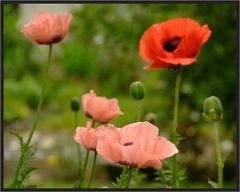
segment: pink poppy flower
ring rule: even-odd
[[[101,135],[106,134],[116,139],[118,139],[119,134],[118,133],[118,129],[113,125],[103,126],[103,125],[97,128],[92,128],[92,122],[88,121],[87,123],[87,127],[77,127],[76,130],[74,138],[77,143],[82,144],[84,145],[86,149],[91,150],[96,150],[96,144],[97,146],[98,139]]]
[[[104,97],[100,97],[96,96],[96,95],[92,89],[89,93],[83,95],[82,98],[82,104],[85,115],[95,120],[100,123],[105,123],[110,121],[116,117],[123,114],[120,109],[118,104],[118,100],[114,98],[112,99],[108,99]]]
[[[35,20],[28,23],[22,28],[21,32],[27,37],[34,43],[39,44],[52,44],[60,42],[67,35],[72,18],[73,18],[71,14],[54,14],[43,12],[41,12],[36,15]]]
[[[134,167],[143,168],[152,167],[157,169],[161,168],[161,161],[176,154],[178,150],[175,145],[163,137],[158,137],[158,128],[150,123],[148,122],[137,122],[124,126],[119,132],[119,136],[114,138],[108,135],[103,135],[99,138],[96,150],[106,161],[113,162]]]

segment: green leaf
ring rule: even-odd
[[[10,132],[10,134],[16,136],[18,138],[21,148],[23,147],[24,143],[23,141],[23,137],[19,135],[19,134],[14,132]]]
[[[218,184],[216,182],[212,181],[209,179],[208,180],[208,184],[212,185],[211,186],[211,187],[216,188],[218,188]]]
[[[23,169],[23,171],[21,173],[21,184],[30,174],[30,173],[37,169],[36,167],[30,167]]]
[[[25,162],[28,161],[33,158],[33,157],[36,152],[37,148],[33,146],[30,146],[28,147],[23,159],[24,159]]]
[[[146,176],[145,174],[140,172],[141,171],[137,169],[139,168],[135,168],[133,174],[130,185],[131,187],[135,188],[140,186],[142,182],[146,177]]]
[[[123,171],[120,176],[116,178],[116,182],[112,182],[112,186],[115,188],[122,188],[122,184],[125,183],[127,173],[126,170],[126,166],[125,168],[124,166]]]
[[[20,176],[21,176],[21,178],[18,185],[20,188],[23,188],[23,185],[22,184],[27,177],[29,177],[30,173],[38,168],[33,167],[29,167],[24,169],[23,169]]]

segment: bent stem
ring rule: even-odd
[[[173,141],[177,146],[178,143],[178,139],[175,138],[177,134],[178,121],[179,107],[179,94],[181,79],[182,70],[181,67],[179,67],[175,70],[177,70],[176,81],[174,97],[174,103],[173,120],[173,126],[171,132],[172,137]],[[172,158],[172,187],[176,188],[178,187],[177,170],[177,155],[174,155]]]
[[[40,99],[38,105],[36,118],[32,128],[29,135],[26,145],[29,145],[31,141],[33,134],[37,126],[39,120],[42,107],[42,105],[44,97],[45,92],[46,82],[48,71],[50,64],[52,52],[52,45],[49,45],[49,49],[48,60],[44,73],[43,79],[43,83],[42,86]]]
[[[28,148],[29,148],[31,140],[33,136],[35,130],[37,126],[39,120],[43,102],[45,90],[47,77],[48,71],[50,65],[52,53],[52,44],[50,45],[49,46],[48,60],[46,66],[46,67],[43,74],[43,80],[41,89],[41,93],[38,104],[36,116],[35,120],[29,134],[27,141],[24,145],[25,147],[21,149],[21,153],[20,158],[18,162],[16,167],[15,176],[13,181],[11,185],[11,187],[15,188],[16,187],[21,187],[19,186],[18,185],[18,181],[19,175],[23,166],[26,162],[24,160],[25,152],[26,154]]]
[[[217,161],[218,169],[218,188],[223,188],[223,168],[224,166],[221,153],[220,142],[219,131],[216,125],[216,123],[212,123],[213,132],[215,147]]]
[[[90,188],[94,174],[95,170],[97,155],[97,151],[95,151],[94,154],[93,162],[92,167],[91,173],[88,185],[88,188]]]

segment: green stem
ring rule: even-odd
[[[80,175],[79,187],[82,187],[83,182],[85,174],[86,168],[88,162],[89,156],[89,152],[91,151],[87,150],[85,158],[83,167],[82,172]]]
[[[173,120],[173,126],[171,131],[172,133],[176,133],[178,125],[178,118],[179,102],[179,94],[181,79],[181,77],[182,71],[180,66],[178,69],[177,67],[176,83],[175,87],[174,100],[174,105]]]
[[[173,120],[173,126],[171,132],[171,133],[173,137],[172,139],[175,144],[177,145],[178,143],[178,139],[176,139],[178,123],[179,105],[179,94],[180,90],[181,76],[182,72],[181,67],[178,67],[177,69],[176,82],[174,96],[174,103]],[[172,187],[177,188],[178,186],[177,169],[177,155],[174,155],[172,158]]]
[[[139,123],[141,121],[142,113],[142,100],[138,100],[138,118],[137,119]]]
[[[10,186],[14,188],[17,187],[18,179],[19,175],[24,164],[25,164],[24,159],[25,154],[27,150],[26,150],[29,146],[35,130],[37,126],[39,120],[40,114],[42,107],[42,105],[44,97],[44,92],[46,84],[46,82],[48,71],[50,65],[52,52],[52,45],[49,45],[49,51],[47,64],[45,70],[44,69],[43,80],[42,85],[40,98],[38,104],[36,117],[31,130],[30,131],[27,141],[25,144],[25,149],[21,149],[21,153],[20,158],[18,162],[16,170],[14,179],[12,185]]]
[[[82,169],[82,161],[81,150],[81,146],[77,143],[76,142],[76,146],[78,157],[78,164],[79,168],[78,166],[79,174],[79,180],[81,179]],[[75,116],[74,114],[75,118],[75,125],[74,123],[75,129],[78,125],[78,111],[74,112]],[[80,182],[81,184],[80,180],[78,183],[78,187],[80,187]]]
[[[15,176],[13,181],[11,185],[10,184],[10,188],[14,188],[18,186],[19,181],[18,180],[19,173],[24,163],[23,159],[25,152],[21,152],[21,154],[18,164],[17,164]]]
[[[77,142],[76,145],[77,151],[79,163],[79,169],[81,172],[82,165],[82,163],[81,158],[82,160],[81,153],[81,148],[79,144]],[[75,129],[78,125],[78,113],[76,110],[75,115]]]
[[[120,181],[118,187],[121,188],[122,187],[125,176],[125,174],[127,170],[127,166],[124,166],[122,173],[120,177]]]
[[[138,100],[138,111],[137,115],[138,113],[137,120],[139,122],[141,122],[142,118],[142,111],[143,109],[142,104],[142,100]],[[139,174],[139,170],[140,169],[136,168],[133,170],[133,174],[136,181],[136,186],[137,186],[139,181],[137,179]]]
[[[48,61],[44,72],[43,81],[41,92],[40,99],[38,105],[36,118],[32,128],[29,135],[26,145],[28,146],[30,143],[34,132],[37,126],[39,120],[42,107],[43,99],[44,99],[45,89],[47,81],[46,82],[47,78],[48,70],[50,65],[52,52],[52,45],[49,45],[49,48]]]
[[[92,167],[91,173],[88,185],[88,188],[90,188],[92,181],[94,175],[96,162],[97,156],[97,151],[95,151],[94,154],[93,162]]]
[[[86,170],[86,168],[88,161],[89,157],[89,153],[90,151],[88,149],[87,151],[84,163],[83,170],[83,176]]]
[[[177,174],[177,155],[174,155],[172,158],[172,187],[177,188],[178,187]]]
[[[218,171],[218,186],[219,188],[223,188],[223,165],[224,167],[223,162],[221,152],[220,144],[219,131],[217,127],[216,128],[216,123],[212,123],[213,130],[214,134],[214,139],[216,154],[217,159]]]
[[[129,167],[128,169],[128,173],[126,182],[125,185],[126,183],[125,188],[128,188],[130,183],[133,169],[133,167]]]
[[[87,163],[88,165],[89,154],[90,150],[87,150],[86,157],[85,158],[83,167],[80,179],[79,186],[80,187],[82,187],[82,184],[84,179]],[[92,120],[92,128],[94,128],[95,124],[96,121],[94,120]]]
[[[79,163],[80,172],[81,171],[82,165],[81,166],[82,163],[81,158],[82,160],[81,153],[81,148],[79,144],[77,142],[76,145],[77,151]],[[78,125],[78,112],[75,112],[75,129]]]

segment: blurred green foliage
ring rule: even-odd
[[[198,138],[204,135],[201,131],[206,130],[210,136],[211,132],[201,118],[202,108],[204,99],[214,94],[222,101],[224,112],[224,118],[221,125],[223,136],[235,140],[237,113],[237,96],[236,92],[237,84],[237,7],[235,3],[226,3],[173,4],[93,4],[77,5],[73,12],[74,18],[67,38],[62,43],[53,46],[53,62],[50,68],[47,96],[45,100],[45,106],[48,111],[43,117],[47,117],[41,123],[41,128],[47,130],[64,129],[69,128],[72,133],[73,120],[72,113],[69,107],[69,102],[73,96],[80,96],[91,89],[95,90],[98,96],[115,97],[119,99],[120,106],[125,115],[118,118],[113,121],[119,127],[135,121],[137,117],[136,111],[137,103],[129,96],[129,85],[134,81],[139,80],[145,84],[146,90],[146,95],[143,101],[144,113],[153,112],[157,114],[157,123],[161,131],[171,126],[173,94],[175,79],[175,73],[166,69],[145,71],[141,68],[148,63],[142,61],[138,52],[138,45],[140,37],[147,28],[153,24],[161,22],[167,19],[178,17],[190,17],[202,24],[208,24],[212,31],[212,35],[208,42],[203,46],[197,62],[183,69],[183,79],[181,87],[180,131],[183,136],[187,136],[192,125],[200,134],[196,134]],[[4,121],[10,124],[17,119],[26,119],[36,108],[41,82],[42,69],[47,55],[47,47],[32,44],[20,31],[19,21],[20,5],[16,4],[4,5]],[[86,119],[81,113],[80,124],[85,125]],[[190,169],[194,174],[198,176],[198,170]],[[232,162],[231,167],[236,161],[232,157]]]

